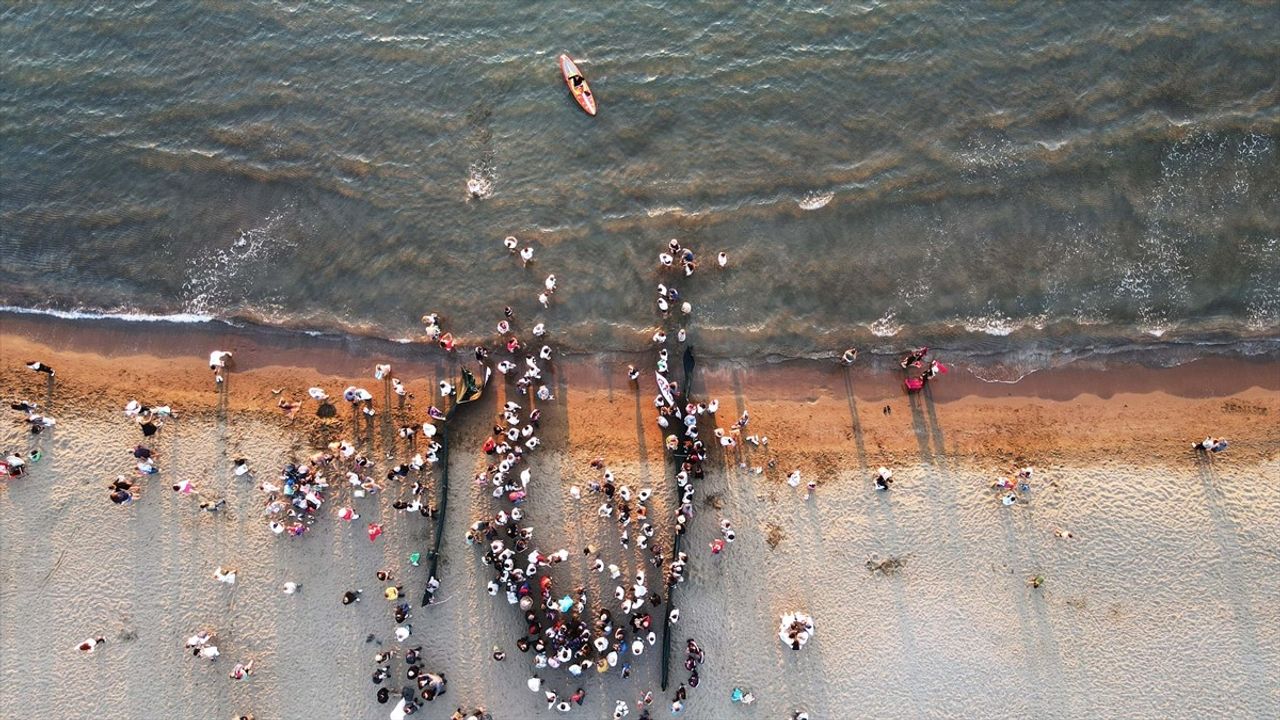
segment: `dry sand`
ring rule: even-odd
[[[745,407],[770,448],[725,459],[702,484],[703,505],[687,539],[691,579],[678,589],[677,643],[696,636],[708,653],[701,687],[691,690],[686,718],[781,718],[805,708],[815,717],[1280,717],[1280,422],[1280,365],[1209,359],[1177,368],[1059,369],[1009,385],[983,384],[961,367],[913,403],[901,396],[894,374],[806,365],[707,368],[696,387],[722,400],[722,426]],[[230,459],[244,456],[263,478],[322,443],[345,437],[403,459],[390,422],[356,423],[344,407],[333,420],[318,419],[310,403],[291,424],[280,415],[272,389],[299,400],[312,383],[337,393],[351,381],[378,391],[365,348],[259,337],[228,329],[157,330],[7,318],[0,339],[0,394],[40,401],[60,423],[37,439],[47,456],[25,477],[0,486],[0,717],[225,718],[252,711],[259,718],[382,718],[368,679],[375,650],[393,644],[390,610],[372,573],[383,566],[397,570],[415,604],[412,641],[424,645],[427,668],[445,672],[450,688],[419,717],[445,719],[457,704],[486,704],[498,719],[559,716],[523,686],[533,667],[512,645],[522,626],[515,609],[484,592],[488,573],[463,538],[467,524],[493,511],[488,493],[468,480],[483,460],[476,450],[506,393],[501,383],[453,429],[452,484],[437,606],[416,608],[425,576],[405,560],[432,543],[432,524],[387,508],[393,492],[357,502],[362,522],[343,524],[330,511],[303,538],[274,537],[265,526],[256,484],[232,477]],[[628,571],[639,565],[594,517],[595,502],[572,502],[567,489],[591,476],[590,459],[605,456],[624,483],[657,488],[654,517],[666,537],[672,492],[648,386],[636,393],[617,363],[567,359],[556,363],[557,400],[547,406],[527,512],[544,552],[568,546],[574,559],[554,572],[557,586],[608,590],[588,569],[580,548],[595,543]],[[133,466],[128,450],[142,437],[119,411],[131,397],[173,405],[179,416],[156,437],[161,470],[131,507],[111,505],[104,486]],[[634,677],[584,677],[588,707],[570,716],[605,717],[614,703],[656,686],[658,655],[651,651],[636,661]],[[451,360],[404,347],[391,360],[419,398],[397,416],[420,421],[435,381],[451,372]],[[1039,468],[1029,503],[1003,508],[987,486],[1025,463]],[[794,608],[814,614],[818,634],[797,654],[778,643],[778,615]],[[229,500],[228,512],[208,515],[167,488],[179,478]],[[200,627],[218,628],[222,657],[214,664],[185,655],[181,642]],[[237,352],[224,396],[215,391],[205,362],[214,347]],[[739,539],[717,558],[706,551],[721,515],[734,522]],[[1232,438],[1229,452],[1198,460],[1188,443],[1208,433]],[[821,481],[814,501],[782,482],[793,466]],[[30,442],[15,412],[0,434],[0,449],[22,448]],[[869,471],[882,464],[895,469],[891,492],[875,493]],[[20,364],[36,357],[59,370],[52,387]],[[257,672],[245,683],[226,679],[232,663],[252,657]],[[749,709],[728,702],[735,684],[751,688],[760,701]],[[889,575],[867,571],[867,560],[894,557],[906,563]],[[565,673],[548,670],[541,675],[565,695],[579,685]],[[385,521],[388,533],[373,544],[363,535],[366,520]],[[75,644],[100,633],[109,643],[83,658]],[[240,569],[233,588],[211,578],[218,564]],[[343,608],[340,593],[359,586],[364,602]],[[286,579],[304,585],[298,596],[279,592]],[[493,644],[508,651],[505,664],[488,658]],[[654,705],[654,717],[666,717],[669,693]],[[684,679],[676,649],[672,685]],[[1025,582],[1038,573],[1047,581],[1037,590]]]

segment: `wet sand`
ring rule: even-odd
[[[694,388],[721,400],[721,426],[749,408],[753,430],[769,436],[769,448],[722,458],[703,484],[700,509],[687,540],[691,578],[678,589],[677,643],[696,636],[708,653],[701,687],[691,690],[686,718],[780,717],[805,708],[816,718],[930,716],[1275,717],[1280,710],[1280,567],[1280,364],[1211,358],[1174,368],[1072,366],[1036,373],[1016,384],[982,383],[961,366],[912,402],[901,395],[894,372],[803,363],[761,367],[707,363]],[[479,444],[509,389],[500,383],[453,428],[451,507],[442,548],[440,603],[417,608],[425,573],[405,559],[433,542],[432,522],[389,510],[394,491],[356,502],[361,522],[339,522],[329,501],[314,529],[302,538],[275,537],[265,526],[257,484],[232,477],[230,459],[247,456],[261,479],[334,439],[356,440],[375,457],[407,457],[392,420],[421,420],[437,379],[451,375],[456,361],[418,347],[384,348],[247,333],[224,327],[146,328],[5,318],[0,339],[0,390],[5,398],[38,400],[59,425],[37,438],[47,457],[0,489],[0,715],[96,717],[386,717],[369,681],[375,650],[392,644],[393,621],[373,571],[394,568],[414,602],[413,641],[424,646],[427,668],[446,674],[450,688],[419,717],[445,719],[456,705],[485,704],[499,718],[558,717],[523,686],[533,667],[513,646],[522,626],[516,610],[483,590],[489,575],[463,537],[467,524],[494,511],[486,490],[468,481],[482,463]],[[654,418],[651,380],[638,391],[625,380],[625,359],[557,358],[526,510],[544,553],[567,546],[573,559],[553,572],[558,587],[611,591],[590,571],[580,549],[591,542],[629,572],[638,566],[639,551],[622,552],[588,500],[572,501],[567,488],[591,477],[590,459],[604,456],[624,483],[655,488],[654,518],[666,538],[672,491]],[[358,424],[344,406],[334,419],[317,418],[311,402],[289,423],[274,406],[278,396],[301,400],[312,383],[336,395],[349,383],[367,386],[385,406],[371,366],[388,356],[415,396],[410,407]],[[142,437],[120,410],[132,398],[173,406],[179,417],[155,437],[161,470],[131,507],[112,506],[104,486],[133,467],[129,451]],[[633,678],[540,673],[562,695],[585,686],[588,707],[570,716],[598,717],[656,684],[658,657],[652,650],[636,660]],[[1028,503],[1003,508],[989,483],[1027,463],[1039,469]],[[815,640],[796,654],[777,641],[778,615],[806,609],[818,622]],[[213,663],[188,657],[181,642],[200,627],[218,628],[223,657]],[[209,515],[167,488],[180,478],[229,501],[226,513]],[[216,391],[205,363],[214,347],[237,353],[224,395]],[[720,516],[733,520],[739,539],[717,558],[706,551]],[[1231,449],[1211,459],[1196,458],[1188,443],[1209,433],[1231,438]],[[821,482],[814,501],[782,482],[795,466]],[[14,412],[0,435],[0,449],[21,448],[30,440]],[[895,469],[894,489],[876,494],[869,473],[880,464]],[[227,680],[231,664],[252,657],[256,672],[246,683]],[[52,386],[20,364],[38,358],[59,370]],[[760,700],[753,709],[728,702],[734,685],[750,687]],[[867,571],[869,558],[905,560],[892,576]],[[74,645],[99,633],[109,642],[85,658]],[[239,568],[235,587],[211,578],[218,564]],[[363,523],[385,521],[387,534],[370,544]],[[342,591],[364,588],[365,601],[344,608]],[[668,717],[669,692],[654,704],[654,717]],[[304,585],[298,596],[279,592],[286,579]],[[488,658],[494,644],[509,654],[501,665]],[[676,649],[672,685],[685,679]],[[1025,581],[1039,573],[1046,583],[1034,590]]]

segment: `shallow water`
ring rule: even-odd
[[[805,356],[859,344],[927,342],[1002,352],[1030,345],[1031,354],[1096,343],[1274,337],[1280,324],[1280,173],[1276,173],[1280,9],[1271,3],[863,4],[789,3],[786,7],[658,2],[588,9],[550,1],[478,14],[473,4],[197,3],[184,1],[78,6],[43,1],[12,6],[0,13],[0,262],[19,271],[0,288],[0,305],[102,311],[199,314],[395,338],[413,335],[421,313],[438,310],[460,334],[486,335],[509,296],[516,265],[499,243],[509,233],[538,248],[516,312],[528,321],[543,274],[559,275],[555,336],[560,347],[588,350],[637,349],[652,322],[657,250],[672,236],[700,251],[706,274],[718,249],[730,251],[731,268],[692,291],[696,340],[726,357]],[[576,55],[603,107],[594,120],[575,109],[553,62],[561,50]]]

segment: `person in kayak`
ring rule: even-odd
[[[587,87],[585,79],[581,74],[571,76],[570,80],[573,91],[580,94],[585,98],[591,98],[591,92]]]

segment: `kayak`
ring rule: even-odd
[[[581,73],[572,59],[566,54],[560,54],[559,62],[565,82],[574,98],[582,109],[591,116],[596,116],[597,107],[595,98],[585,78]],[[577,77],[578,82],[574,84]]]

